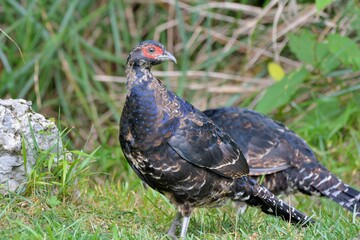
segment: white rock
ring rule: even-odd
[[[26,176],[35,164],[39,151],[48,151],[54,153],[59,152],[59,156],[63,152],[63,148],[58,129],[54,123],[46,119],[40,114],[34,112],[31,107],[32,103],[22,99],[12,100],[14,99],[0,100],[0,194],[5,194],[8,190],[15,191],[18,187],[26,182]],[[24,161],[22,147],[22,139],[24,139],[26,148],[26,158],[27,162],[25,171]],[[70,154],[65,157],[70,160]]]

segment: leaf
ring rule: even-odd
[[[59,205],[61,203],[57,198],[56,196],[51,196],[51,197],[46,199],[46,201],[51,207],[55,207]]]
[[[283,80],[276,83],[270,86],[266,91],[264,95],[260,100],[256,106],[255,110],[265,114],[271,112],[271,111],[288,103],[291,99],[291,98],[296,92],[308,75],[308,71],[304,69],[299,70],[294,72],[286,76]]]
[[[289,45],[290,49],[296,56],[299,60],[305,63],[310,65],[316,69],[319,69],[322,74],[328,74],[339,66],[340,62],[338,58],[331,52],[327,43],[317,42],[315,35],[308,31],[304,31],[300,34],[296,35],[291,35],[289,39]]]
[[[323,74],[327,74],[331,72],[337,68],[340,64],[340,62],[337,58],[337,57],[332,54],[329,49],[328,45],[324,43],[318,43],[315,49],[317,66]]]
[[[268,62],[268,71],[272,79],[276,80],[274,81],[279,81],[283,79],[285,75],[285,72],[282,67],[278,64],[274,62],[270,62],[269,64]]]
[[[330,138],[339,131],[339,130],[347,125],[349,120],[351,116],[356,110],[356,108],[352,108],[348,107],[340,116],[339,114],[337,118],[336,116],[331,122],[334,124],[332,124],[332,128],[329,129],[328,138]]]
[[[339,35],[340,34],[333,34],[329,36],[328,37],[328,46],[330,51],[346,66],[351,67],[356,71],[356,70],[360,70],[360,51],[359,47],[354,41],[347,37]]]
[[[333,135],[340,131],[340,129],[347,125],[350,118],[352,114],[356,113],[356,109],[350,103],[345,109],[341,105],[339,98],[321,98],[316,103],[316,107],[309,112],[307,114],[304,120],[310,123],[313,123],[311,131],[316,135],[320,135],[326,139],[330,139]],[[316,119],[316,121],[313,120]]]
[[[315,66],[316,64],[314,52],[315,47],[317,42],[316,41],[316,36],[310,32],[308,31],[303,31],[301,34],[297,35],[290,35],[289,40],[289,45],[291,52],[293,52],[299,60],[310,65]]]
[[[27,154],[26,149],[25,138],[23,134],[22,133],[21,144],[21,148],[24,164],[25,171],[27,174]]]
[[[332,3],[332,0],[316,0],[315,3],[316,1],[316,5],[317,11],[320,11]]]

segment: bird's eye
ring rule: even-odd
[[[155,51],[155,49],[153,48],[149,48],[148,51],[150,53],[154,53]]]

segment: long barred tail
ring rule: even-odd
[[[328,195],[327,196],[332,199],[339,204],[353,213],[358,217],[360,217],[360,192],[349,186],[345,184],[343,185],[346,187],[345,190],[333,191]]]
[[[351,187],[344,183],[338,178],[326,169],[322,167],[320,168],[309,169],[309,171],[303,179],[297,183],[299,190],[311,195],[317,192],[324,196],[326,196],[333,200],[360,218],[360,192]]]
[[[260,207],[263,212],[276,216],[278,216],[287,221],[289,221],[293,224],[301,224],[303,227],[315,222],[307,216],[301,212],[283,202],[275,196],[268,190],[264,187],[258,184],[255,180],[250,177],[245,176],[237,180],[236,189],[236,194],[233,200],[238,201],[244,202],[251,206]]]

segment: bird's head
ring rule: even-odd
[[[169,52],[168,52],[162,44],[156,41],[152,40],[148,40],[140,43],[132,50],[127,60],[127,64],[132,63],[137,65],[151,67],[151,66],[159,64],[167,60],[171,61],[175,63],[176,63],[176,58]]]

